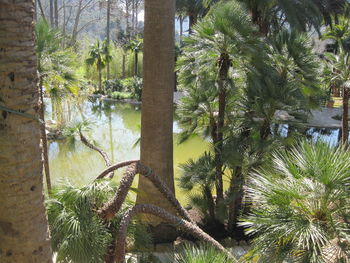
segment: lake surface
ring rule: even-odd
[[[62,118],[67,122],[78,122],[84,119],[89,121],[91,129],[83,133],[97,145],[108,153],[113,163],[129,160],[139,159],[140,152],[139,145],[134,145],[140,137],[140,128],[141,114],[140,105],[136,105],[118,102],[102,101],[98,99],[90,100],[82,98],[80,103],[63,103]],[[51,176],[53,185],[63,183],[67,180],[74,185],[81,186],[93,181],[96,176],[106,168],[104,161],[98,153],[90,149],[81,143],[77,137],[73,145],[69,140],[54,141],[49,143],[49,155]],[[181,130],[178,126],[176,121],[174,121],[174,173],[176,179],[181,173],[179,164],[184,163],[190,159],[199,157],[204,151],[209,149],[209,143],[198,137],[194,137],[181,144],[177,143],[178,134]],[[332,145],[336,145],[338,138],[339,129],[321,129],[311,128],[306,133],[310,139],[326,141]],[[46,100],[46,119],[57,119],[57,115],[53,117],[50,100]],[[177,196],[182,203],[187,203],[185,194],[176,187],[176,192]],[[115,181],[120,180],[123,170],[116,172]],[[282,125],[281,134],[288,129],[288,125]],[[137,176],[133,185],[137,187]]]
[[[97,100],[91,101],[86,100],[79,104],[70,104],[69,111],[67,104],[64,104],[63,111],[64,120],[68,121],[77,122],[85,119],[91,122],[91,130],[84,133],[90,140],[94,140],[99,147],[105,150],[114,163],[128,160],[139,159],[140,152],[139,145],[134,146],[140,137],[141,110],[139,105],[135,105],[117,102],[101,101]],[[49,155],[51,176],[53,185],[63,183],[67,180],[74,185],[83,185],[93,181],[96,176],[105,168],[105,164],[102,158],[97,152],[90,149],[81,143],[77,137],[73,145],[67,140],[55,141],[49,143]],[[179,176],[181,171],[178,167],[179,164],[184,163],[189,159],[199,157],[203,152],[209,148],[209,144],[198,137],[191,138],[187,142],[180,144],[177,143],[177,139],[180,129],[175,120],[174,125],[174,169],[175,177]],[[46,120],[52,119],[52,113],[50,101],[47,102]],[[176,190],[177,196],[182,202],[186,201],[184,194],[177,188]],[[117,172],[114,180],[120,180],[123,170]],[[137,178],[135,178],[134,186],[137,186]]]

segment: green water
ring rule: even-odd
[[[134,146],[135,142],[139,139],[140,135],[141,110],[139,105],[135,105],[115,102],[105,102],[97,100],[93,102],[87,100],[79,105],[74,104],[70,104],[69,111],[66,104],[63,108],[64,119],[72,121],[80,121],[84,118],[91,122],[91,130],[86,133],[87,137],[94,140],[97,145],[106,151],[114,163],[127,160],[138,159],[140,154],[139,145]],[[66,140],[60,141],[50,142],[49,149],[50,168],[53,185],[64,183],[66,179],[74,185],[83,185],[93,181],[100,172],[105,169],[105,164],[101,156],[95,151],[88,148],[77,139],[74,144],[70,143]],[[182,144],[177,144],[177,137],[180,129],[175,121],[174,124],[174,169],[175,177],[178,177],[181,172],[177,165],[185,162],[190,158],[196,158],[209,148],[208,143],[199,138],[193,138]],[[176,186],[176,193],[181,202],[186,203],[186,196]],[[52,119],[51,105],[48,102],[47,113],[47,119]],[[119,181],[123,171],[119,171],[113,180]],[[137,186],[137,177],[133,185]]]

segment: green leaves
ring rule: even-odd
[[[106,42],[104,41],[101,45],[100,41],[97,41],[96,44],[95,44],[90,47],[89,56],[85,61],[87,65],[92,66],[96,66],[98,70],[103,70],[101,69],[105,68],[107,62],[111,61],[112,57],[109,52],[109,47],[108,47]]]
[[[117,214],[113,220],[106,224],[98,217],[97,211],[102,205],[113,197],[117,187],[110,181],[100,180],[83,187],[74,187],[69,182],[65,182],[65,186],[54,188],[46,204],[51,237],[52,247],[57,254],[57,262],[92,263],[104,262],[104,256],[106,255],[108,247],[113,240],[119,226],[121,216],[133,203],[127,200],[124,205],[120,214]],[[151,239],[144,226],[138,220],[134,220],[130,225],[128,229],[128,241],[138,248],[147,246]]]
[[[247,227],[247,233],[257,235],[253,243],[253,247],[250,258],[258,257],[260,262],[271,262],[272,258],[277,260],[272,262],[281,262],[289,258],[296,262],[323,262],[326,248],[332,244],[334,238],[349,240],[349,232],[342,231],[344,224],[349,228],[349,184],[350,180],[349,163],[350,152],[342,148],[333,148],[323,143],[310,144],[304,141],[287,152],[282,152],[275,155],[273,167],[269,169],[260,170],[250,176],[249,181],[248,198],[254,202],[250,215],[245,217],[241,225]],[[340,255],[347,255],[350,251],[350,242],[342,247]],[[335,242],[332,247],[340,247],[339,242]],[[335,262],[343,262],[338,258]]]

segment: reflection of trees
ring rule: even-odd
[[[125,104],[117,104],[116,107],[116,112],[122,118],[125,128],[133,132],[139,133],[140,131],[141,114],[139,105]]]

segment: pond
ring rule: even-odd
[[[85,100],[83,103],[77,103],[63,104],[63,110],[62,114],[67,121],[77,122],[85,119],[89,121],[91,129],[85,133],[89,139],[94,141],[98,146],[107,152],[113,163],[129,160],[139,159],[140,150],[138,145],[134,145],[140,137],[140,132],[141,114],[140,105],[136,105],[117,102],[94,100]],[[51,176],[53,185],[63,183],[67,180],[74,185],[83,185],[93,181],[96,176],[105,168],[105,163],[99,154],[85,146],[78,140],[73,144],[66,140],[57,140],[59,141],[49,142],[49,155]],[[174,173],[177,178],[180,174],[179,164],[184,163],[189,159],[199,157],[203,152],[209,148],[209,144],[198,137],[192,138],[181,144],[177,143],[178,134],[180,131],[176,121],[174,121]],[[46,102],[46,120],[52,119],[51,103],[48,99]],[[181,202],[186,202],[185,195],[176,188],[176,193]],[[114,180],[119,180],[122,174],[122,171],[117,172]],[[137,176],[136,179],[133,185],[137,187]]]
[[[140,150],[138,145],[134,145],[140,137],[140,128],[141,114],[140,105],[129,104],[120,102],[104,101],[97,99],[91,100],[84,99],[79,103],[63,103],[62,119],[72,122],[77,122],[85,119],[89,121],[91,129],[85,133],[89,139],[94,141],[98,146],[106,151],[114,163],[128,160],[139,159]],[[105,163],[98,153],[88,148],[78,140],[73,144],[66,140],[60,140],[49,143],[49,155],[51,176],[53,185],[63,183],[67,180],[74,185],[83,185],[93,181],[96,176],[105,168]],[[181,144],[176,143],[180,130],[176,121],[174,121],[174,170],[175,178],[179,177],[180,173],[179,164],[184,163],[190,159],[199,157],[204,151],[209,149],[209,143],[198,137],[194,137]],[[305,133],[309,138],[315,140],[319,139],[334,145],[338,142],[338,129],[324,129],[308,128]],[[52,112],[50,100],[46,100],[46,119],[52,119]],[[187,203],[185,194],[176,186],[176,195],[182,203]],[[281,132],[282,136],[286,136],[289,125],[281,125]],[[123,171],[118,171],[114,180],[118,181],[121,177]],[[137,187],[137,176],[133,185]],[[53,119],[58,118],[55,115]]]

